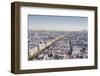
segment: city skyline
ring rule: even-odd
[[[55,16],[41,15],[29,15],[28,18],[28,24],[29,30],[38,30],[42,31],[40,30],[49,31],[80,31],[86,29],[87,31],[88,27],[88,17],[82,17],[68,16]]]

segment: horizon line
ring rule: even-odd
[[[65,31],[63,32],[67,31],[65,32],[69,31],[67,32],[74,31],[89,31],[87,29],[79,30],[40,30],[28,29],[28,31]]]

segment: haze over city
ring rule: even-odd
[[[52,31],[80,31],[86,29],[87,30],[88,29],[87,24],[88,26],[88,18],[86,17],[82,17],[68,16],[53,16],[39,15],[29,15],[28,18],[29,29],[32,30],[40,30],[49,31],[47,30]]]

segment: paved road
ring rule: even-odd
[[[48,42],[44,42],[44,43],[40,44],[33,48],[29,51],[29,60],[31,60],[34,59],[35,56],[39,56],[41,53],[40,52],[42,52],[42,53],[45,52],[46,49],[49,48],[50,46],[56,46],[54,45],[58,41],[61,40],[64,36],[60,36],[52,40],[48,41]],[[42,51],[43,51],[43,52]]]

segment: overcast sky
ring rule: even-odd
[[[58,31],[78,31],[86,29],[88,29],[88,18],[86,17],[82,17],[68,16],[50,16],[36,15],[29,15],[28,18],[28,23],[29,29],[34,30],[47,30],[51,31],[49,30],[53,31],[51,30]]]

